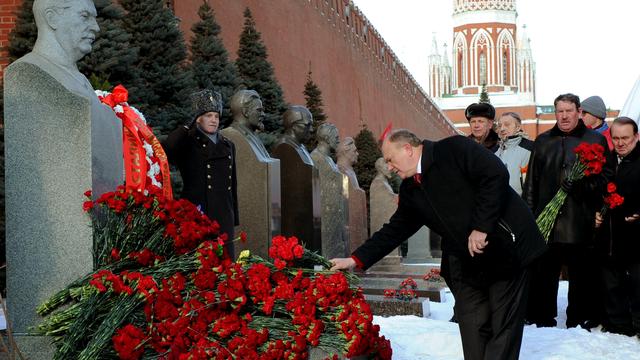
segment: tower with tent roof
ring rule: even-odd
[[[477,101],[484,86],[491,102],[496,108],[498,114],[508,111],[518,112],[522,117],[525,129],[532,137],[541,131],[536,109],[536,90],[535,67],[529,38],[526,32],[526,25],[519,26],[517,21],[516,0],[453,0],[453,35],[449,52],[446,42],[443,46],[443,52],[439,51],[437,41],[434,33],[429,60],[429,93],[446,115],[463,131],[468,130],[468,125],[463,113],[466,106]]]

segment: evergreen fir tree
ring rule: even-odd
[[[123,27],[132,37],[131,46],[139,49],[138,59],[134,64],[140,74],[139,80],[135,87],[137,91],[130,93],[130,102],[136,105],[145,115],[150,124],[158,135],[164,135],[176,128],[179,124],[187,122],[190,117],[190,95],[194,88],[194,82],[190,71],[184,67],[187,56],[186,44],[178,26],[179,21],[169,9],[165,7],[163,0],[118,0],[126,12],[123,22]]]
[[[95,41],[92,46],[92,51],[78,63],[79,70],[87,76],[95,89],[110,90],[114,86],[121,84],[125,86],[131,94],[135,94],[139,89],[135,88],[139,76],[137,68],[133,66],[138,60],[138,49],[130,45],[132,36],[124,30],[122,20],[125,12],[111,0],[94,0],[97,12],[97,20],[100,30]]]
[[[205,0],[197,12],[201,20],[193,25],[191,29],[193,33],[191,40],[191,67],[195,82],[198,89],[211,89],[221,93],[224,101],[224,105],[223,114],[221,114],[221,121],[223,125],[230,124],[232,117],[229,108],[229,101],[238,86],[239,81],[238,77],[238,73],[233,63],[229,61],[228,53],[219,35],[221,30],[215,19],[214,12]]]
[[[325,122],[327,117],[323,110],[323,103],[321,90],[319,88],[312,79],[312,73],[310,69],[307,75],[307,80],[305,84],[304,94],[306,102],[306,106],[313,116],[313,121],[310,138],[305,145],[310,152],[317,146],[316,132],[319,126]]]
[[[378,158],[382,157],[382,154],[374,137],[372,132],[364,124],[362,129],[354,139],[357,150],[359,154],[357,162],[353,166],[359,182],[360,187],[366,191],[368,196],[371,182],[378,172],[375,167],[375,163]]]
[[[9,61],[12,62],[25,55],[31,51],[35,43],[37,36],[37,29],[32,9],[34,0],[23,0],[18,12],[17,15],[15,26],[9,35],[8,54],[9,52]]]
[[[486,84],[483,84],[482,87],[480,96],[479,101],[481,103],[485,103],[489,104],[491,103],[486,89]]]
[[[273,68],[267,59],[267,50],[261,39],[261,35],[256,29],[255,22],[250,11],[247,7],[244,13],[245,20],[239,43],[238,56],[236,63],[240,76],[246,88],[254,90],[258,92],[262,99],[265,116],[264,123],[266,132],[272,134],[270,138],[261,137],[266,146],[270,146],[269,141],[273,140],[275,135],[282,132],[282,114],[287,110],[287,105],[283,97],[283,92],[280,85],[275,78]]]

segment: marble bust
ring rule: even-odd
[[[96,20],[97,13],[93,1],[89,0],[35,0],[33,7],[34,16],[38,31],[38,35],[32,52],[17,60],[17,62],[26,62],[37,66],[53,77],[70,91],[83,97],[98,100],[91,85],[85,76],[78,71],[77,62],[91,52],[93,43],[100,29]]]
[[[338,130],[335,125],[328,123],[324,123],[319,126],[317,130],[317,145],[311,154],[313,159],[320,158],[324,159],[330,167],[336,171],[338,171],[337,166],[331,157],[331,155],[335,150],[339,143],[339,139]]]
[[[377,159],[375,163],[375,167],[377,171],[377,175],[374,178],[372,182],[380,182],[384,189],[390,191],[388,192],[394,193],[389,181],[392,175],[383,157]]]
[[[358,154],[354,139],[350,137],[345,137],[339,144],[337,148],[337,164],[340,171],[348,177],[352,187],[360,189],[357,177],[355,172],[353,168],[353,164],[357,163]]]

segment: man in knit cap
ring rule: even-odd
[[[613,145],[609,127],[606,122],[606,107],[601,97],[597,96],[591,96],[582,101],[581,106],[581,117],[586,126],[602,134],[607,140],[609,150],[613,150]]]

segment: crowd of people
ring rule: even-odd
[[[563,267],[569,283],[567,326],[589,329],[602,324],[604,331],[634,336],[640,334],[640,245],[637,239],[640,228],[640,164],[638,142],[638,126],[634,120],[624,117],[616,118],[609,129],[604,102],[597,96],[587,98],[582,104],[575,94],[562,94],[554,100],[556,124],[531,142],[524,133],[520,115],[512,112],[501,114],[496,121],[495,107],[486,103],[471,104],[465,112],[472,133],[468,137],[456,136],[433,142],[419,139],[412,133],[403,129],[394,130],[382,141],[382,153],[389,169],[404,179],[400,189],[398,209],[388,222],[348,258],[332,259],[333,269],[369,268],[424,224],[442,236],[442,274],[456,299],[454,311],[460,330],[465,359],[518,359],[524,323],[545,327],[556,327],[558,287]],[[606,161],[601,172],[575,181],[570,178],[571,169],[577,160],[575,148],[582,143],[602,145]],[[535,220],[560,189],[568,194],[546,243]],[[612,184],[624,199],[623,204],[602,214],[604,198]]]
[[[637,122],[627,117],[616,118],[610,125],[606,123],[606,108],[601,98],[594,96],[582,101],[574,94],[562,94],[554,100],[556,125],[532,141],[526,137],[519,114],[507,111],[496,118],[495,108],[487,103],[471,104],[465,112],[472,133],[467,137],[455,136],[434,142],[420,139],[407,129],[397,129],[389,132],[380,145],[387,168],[402,177],[397,211],[386,224],[348,258],[332,258],[333,270],[359,268],[366,270],[425,225],[442,236],[442,274],[456,299],[454,313],[459,325],[465,359],[518,359],[525,323],[543,327],[556,327],[558,287],[562,272],[569,282],[567,327],[592,328],[602,324],[604,331],[640,337],[640,243],[637,239],[640,228],[640,154]],[[175,130],[163,144],[171,162],[179,167],[184,180],[183,196],[199,204],[204,212],[220,220],[223,228],[230,234],[238,223],[235,176],[235,150],[233,144],[218,132],[222,101],[217,93],[203,91],[193,96],[193,115],[188,124]],[[572,182],[569,175],[577,158],[574,150],[582,143],[602,145],[606,160],[601,172]],[[568,193],[546,244],[535,220],[560,189]],[[624,199],[623,204],[602,214],[604,198],[612,184]]]
[[[640,247],[637,240],[640,228],[639,216],[640,212],[640,167],[637,123],[628,117],[618,117],[609,125],[606,121],[606,106],[600,97],[592,96],[581,102],[577,96],[565,93],[554,101],[557,124],[550,130],[539,135],[534,142],[526,139],[518,113],[504,113],[497,120],[499,142],[493,146],[495,112],[490,104],[475,104],[469,107],[467,113],[479,112],[480,120],[468,116],[469,122],[484,123],[484,128],[472,130],[470,137],[493,152],[502,160],[509,171],[511,187],[522,196],[533,213],[537,218],[559,189],[564,189],[568,196],[557,218],[545,253],[533,266],[526,321],[539,327],[556,327],[558,284],[563,266],[569,286],[566,326],[589,329],[602,325],[604,331],[633,336],[640,335]],[[605,148],[606,162],[601,173],[586,177],[575,183],[569,182],[569,173],[576,159],[574,150],[580,143],[598,143]],[[607,211],[604,217],[600,215],[608,184],[614,184],[617,192],[624,200],[621,206]]]

